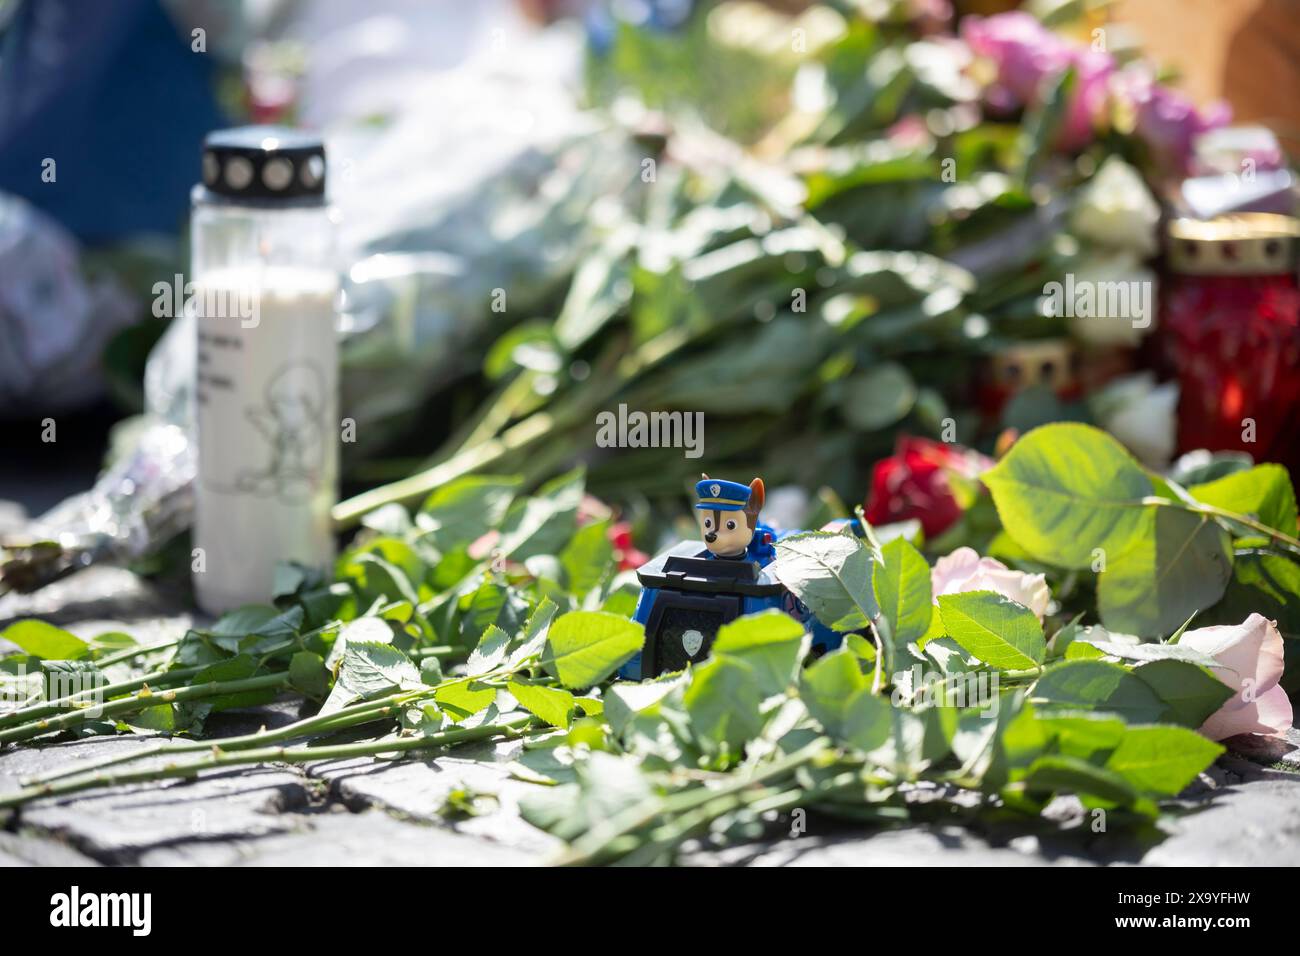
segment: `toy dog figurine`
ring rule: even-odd
[[[706,473],[696,485],[697,505],[697,518],[706,548],[711,558],[720,559],[757,561],[761,568],[775,557],[772,529],[758,523],[758,516],[765,499],[765,489],[761,478],[754,478],[748,487],[739,483],[711,478]]]
[[[811,626],[814,648],[822,652],[839,645],[841,636],[822,626],[790,592],[764,568],[775,558],[774,531],[757,520],[765,497],[763,481],[757,477],[748,485],[704,476],[696,485],[696,516],[703,540],[682,542],[642,566],[637,573],[643,587],[633,618],[645,626],[646,638],[642,651],[620,669],[620,677],[643,680],[705,659],[720,627],[740,616],[776,608]]]

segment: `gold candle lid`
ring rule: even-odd
[[[1300,235],[1300,221],[1293,217],[1269,213],[1239,213],[1206,220],[1183,218],[1170,221],[1168,228],[1168,262],[1172,272],[1194,275],[1274,275],[1292,272],[1295,268],[1297,239]]]

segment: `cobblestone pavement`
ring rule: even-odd
[[[557,847],[553,839],[521,820],[517,801],[531,786],[511,777],[506,765],[518,755],[518,743],[502,743],[432,759],[327,761],[291,767],[275,765],[211,772],[196,780],[132,786],[36,802],[0,825],[0,865],[289,865],[408,864],[527,865],[545,862]],[[795,838],[778,833],[750,846],[689,851],[683,862],[694,865],[1095,865],[1099,864],[1218,865],[1300,865],[1300,731],[1287,742],[1246,738],[1233,741],[1233,748],[1183,796],[1182,808],[1160,833],[1143,836],[1099,834],[1067,839],[1048,826],[1036,832],[1023,823],[973,830],[946,824],[868,831],[809,816],[805,832]],[[182,603],[123,570],[99,568],[81,572],[35,595],[0,597],[0,628],[17,617],[40,616],[82,635],[123,629],[148,642],[174,639],[192,620]],[[144,738],[114,737],[0,751],[0,791],[14,788],[21,777],[91,756],[100,757],[147,745]],[[262,725],[273,727],[297,718],[296,704],[288,700],[256,710],[216,716],[208,727],[215,737],[249,732]],[[447,793],[457,788],[494,795],[499,807],[489,814],[449,822],[439,813]]]

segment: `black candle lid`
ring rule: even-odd
[[[323,142],[318,134],[309,131],[272,126],[247,126],[211,132],[205,139],[202,160],[202,185],[209,195],[261,205],[291,204],[297,205],[323,202],[325,186],[325,151]]]

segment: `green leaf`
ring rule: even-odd
[[[1080,758],[1062,754],[1039,756],[1030,766],[1024,782],[1026,791],[1045,793],[1071,792],[1081,796],[1089,795],[1111,803],[1126,806],[1136,801],[1137,793],[1133,786],[1119,773],[1092,764]]]
[[[515,477],[466,476],[443,485],[430,494],[424,503],[417,519],[421,527],[429,533],[436,547],[443,553],[471,543],[500,525],[522,480]]]
[[[405,569],[397,564],[387,560],[378,553],[363,552],[355,555],[348,563],[345,573],[353,582],[364,606],[381,600],[387,602],[403,600],[417,607],[421,599],[415,585]],[[423,573],[423,567],[415,576],[415,581],[419,581]]]
[[[122,722],[132,728],[162,732],[173,732],[176,728],[176,715],[175,708],[170,704],[160,704],[155,706],[149,707],[123,717]]]
[[[1168,634],[1185,622],[1191,614],[1215,604],[1222,596],[1231,576],[1233,560],[1230,537],[1214,520],[1174,507],[1156,507],[1144,511],[1139,538],[1123,553],[1113,557],[1098,581],[1098,611],[1107,629],[1149,636]]]
[[[0,633],[0,637],[13,643],[30,655],[51,660],[71,660],[80,658],[89,652],[89,644],[69,632],[43,621],[35,619],[26,619],[15,622]]]
[[[39,660],[44,695],[47,701],[100,688],[109,683],[105,674],[92,662],[84,660]]]
[[[201,669],[191,680],[192,685],[241,680],[255,675],[260,669],[259,659],[249,654],[241,654],[219,661]],[[275,699],[279,691],[273,688],[225,694],[205,699],[202,703],[213,711],[259,706]]]
[[[514,587],[488,579],[461,601],[465,612],[461,622],[461,633],[468,640],[477,642],[490,625],[496,625],[508,633],[513,633],[524,623],[528,608],[528,602]]]
[[[896,424],[910,413],[917,400],[916,384],[905,368],[895,362],[882,362],[848,378],[844,384],[842,411],[848,424],[859,431],[874,432]]]
[[[1102,713],[1055,713],[1049,712],[1036,715],[1036,721],[1061,754],[1087,759],[1100,752],[1113,750],[1120,742],[1127,731],[1127,726],[1122,719]]]
[[[956,711],[950,708],[932,708],[916,711],[890,706],[888,710],[889,730],[885,743],[870,752],[870,760],[903,777],[916,777],[934,763],[944,758],[950,751],[948,733],[942,725],[945,719],[943,715],[955,716]],[[846,733],[852,724],[846,719]]]
[[[1158,719],[1177,723],[1193,729],[1198,728],[1232,696],[1233,692],[1230,687],[1216,678],[1211,671],[1190,661],[1174,659],[1165,659],[1143,664],[1134,669],[1133,674],[1151,688],[1165,706],[1165,713]]]
[[[776,558],[767,569],[787,587],[826,625],[838,631],[858,630],[876,617],[878,610],[872,588],[872,561],[870,553],[860,539],[850,535],[822,532],[808,532],[789,536],[776,544]]]
[[[1021,670],[1035,667],[1043,661],[1046,653],[1046,644],[1041,625],[1033,612],[1019,604],[992,591],[978,591],[938,596],[939,607],[944,626],[949,636],[967,651],[985,663],[1000,670]]]
[[[584,595],[600,584],[612,572],[613,546],[608,537],[609,521],[591,522],[579,528],[559,556],[565,571],[569,592],[578,598]]]
[[[1222,746],[1189,729],[1171,726],[1141,726],[1130,728],[1105,763],[1106,768],[1119,774],[1140,792],[1168,796],[1176,796],[1225,750]]]
[[[720,627],[711,650],[715,656],[723,655],[741,660],[753,668],[760,692],[764,698],[783,693],[793,684],[805,651],[805,632],[803,626],[788,615],[774,608],[759,614],[741,617]]]
[[[1021,437],[995,467],[981,476],[990,491],[1006,531],[1014,541],[1039,560],[1069,568],[1082,569],[1092,566],[1094,548],[1118,557],[1143,534],[1144,498],[1153,494],[1153,486],[1147,475],[1115,439],[1098,429],[1075,423],[1058,423],[1037,428]]]
[[[826,655],[805,670],[800,683],[800,695],[810,713],[829,734],[841,740],[845,735],[849,701],[861,690],[870,687],[870,681],[862,672],[856,656],[843,647]]]
[[[574,695],[568,691],[536,684],[525,683],[511,679],[507,685],[507,691],[527,710],[547,723],[560,729],[568,729],[573,711],[576,704]]]
[[[653,715],[660,702],[684,684],[687,678],[684,674],[678,674],[670,677],[636,683],[619,682],[605,692],[605,716],[615,735],[622,736],[633,719],[639,715]]]
[[[883,565],[874,569],[872,582],[875,598],[888,625],[890,640],[887,650],[887,666],[891,673],[907,644],[920,641],[930,628],[933,612],[930,568],[925,559],[911,543],[902,538],[895,538],[882,546]]]
[[[1252,515],[1265,525],[1293,536],[1297,529],[1297,507],[1294,489],[1286,467],[1272,463],[1264,463],[1246,471],[1234,473],[1210,482],[1191,486],[1187,491],[1198,501],[1240,514]]]
[[[370,699],[400,688],[416,688],[424,686],[415,664],[404,654],[390,644],[350,641],[345,650],[341,668],[333,690],[320,712],[332,713],[357,700]]]
[[[1217,665],[1212,656],[1180,644],[1158,643],[1120,643],[1085,636],[1081,636],[1072,644],[1072,648],[1081,645],[1090,646],[1102,654],[1138,662],[1147,662],[1165,660],[1179,660],[1210,668]]]
[[[1026,110],[1021,126],[1021,144],[1022,154],[1019,178],[1027,183],[1032,179],[1034,173],[1052,152],[1066,121],[1078,82],[1078,68],[1071,66],[1046,80],[1037,102]]]
[[[749,665],[738,659],[722,657],[713,657],[692,669],[690,681],[684,695],[684,702],[691,720],[691,727],[702,740],[715,744],[728,752],[736,752],[761,732],[763,723],[760,713],[761,700],[757,676]]]
[[[890,738],[893,725],[892,708],[887,700],[873,693],[869,687],[864,687],[849,697],[843,709],[841,726],[844,740],[863,752],[873,752],[886,744]]]
[[[305,696],[314,699],[324,699],[329,689],[329,673],[320,655],[310,651],[298,651],[291,659],[289,669],[290,685]]]
[[[544,649],[549,627],[558,609],[557,605],[548,597],[544,597],[529,617],[520,633],[517,643],[511,651],[506,666],[516,670],[527,661],[542,653]]]
[[[573,611],[559,617],[551,624],[542,658],[542,665],[568,689],[581,689],[602,681],[642,648],[644,641],[644,627],[639,623],[616,615],[598,611]]]
[[[347,647],[351,642],[368,643],[391,643],[394,635],[392,625],[384,619],[377,617],[362,617],[350,622],[344,626],[336,637],[326,658],[326,666],[333,672],[337,671],[344,658]]]
[[[532,556],[556,554],[575,533],[577,508],[584,494],[585,475],[580,468],[554,479],[542,486],[534,496],[514,502],[508,510],[502,532],[499,550],[514,561],[522,562]]]
[[[480,676],[492,670],[504,662],[510,642],[510,636],[493,623],[486,628],[478,644],[471,653],[466,663],[466,671],[469,676]]]
[[[275,607],[268,605],[245,605],[221,616],[207,632],[214,636],[241,639],[257,632],[276,618],[279,612]]]
[[[463,678],[440,685],[434,693],[434,699],[448,714],[457,723],[486,709],[494,703],[496,698],[496,689],[472,678]]]
[[[1130,723],[1158,722],[1166,707],[1150,685],[1123,667],[1101,660],[1063,661],[1050,667],[1033,686],[1030,699],[1041,709],[1052,708],[1116,713]]]
[[[520,801],[520,813],[526,821],[570,843],[593,827],[615,818],[632,807],[645,804],[653,795],[650,782],[635,758],[593,751],[588,760],[576,763],[574,769],[579,783],[536,789]]]
[[[635,230],[626,228],[613,231],[592,254],[585,256],[572,278],[566,298],[555,321],[553,331],[556,338],[564,348],[572,350],[581,346],[627,305],[631,295],[630,262]]]

